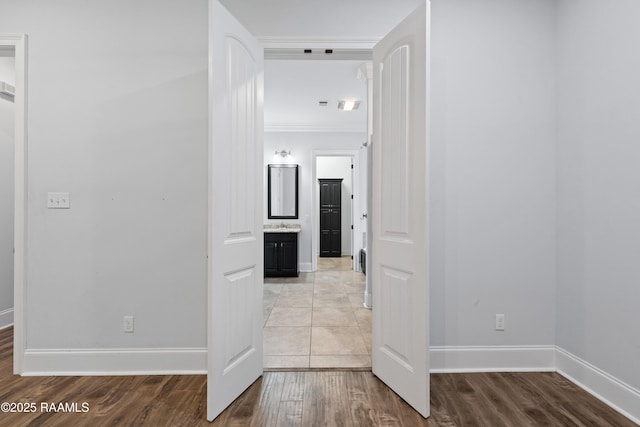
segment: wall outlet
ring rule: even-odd
[[[133,333],[134,329],[134,317],[132,316],[124,316],[123,321],[123,329],[125,333]]]
[[[500,331],[504,331],[505,329],[505,315],[503,314],[496,314],[495,319],[495,330]]]

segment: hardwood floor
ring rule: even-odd
[[[36,403],[37,411],[33,413],[0,413],[0,427],[35,426],[247,426],[352,426],[357,427],[380,426],[461,426],[509,426],[636,426],[631,422],[556,373],[515,373],[431,374],[431,417],[426,421],[369,372],[334,371],[267,372],[211,424],[206,421],[206,376],[56,377],[21,377],[12,375],[12,328],[0,330],[0,402]],[[78,403],[78,409],[82,411],[82,401],[90,405],[86,413],[45,412],[40,410],[41,403]]]

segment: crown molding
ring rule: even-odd
[[[304,38],[294,37],[262,37],[258,39],[265,49],[265,59],[294,60],[353,60],[370,61],[372,58],[372,50],[379,39],[363,38],[344,39],[340,38],[324,37],[308,37]],[[327,49],[331,50],[330,54],[325,53]],[[311,50],[311,53],[305,53],[305,50]]]
[[[351,50],[371,50],[382,38],[352,38],[322,37],[282,37],[264,36],[257,38],[265,49],[338,49]]]
[[[366,130],[360,127],[346,126],[331,126],[315,124],[285,123],[276,123],[266,124],[265,122],[264,131],[267,132],[292,132],[335,133],[361,133],[366,134]]]

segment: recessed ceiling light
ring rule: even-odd
[[[350,111],[358,109],[360,104],[360,101],[356,101],[345,100],[338,102],[338,109],[346,111]]]

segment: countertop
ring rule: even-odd
[[[300,233],[301,229],[300,225],[296,224],[264,224],[264,233]]]

